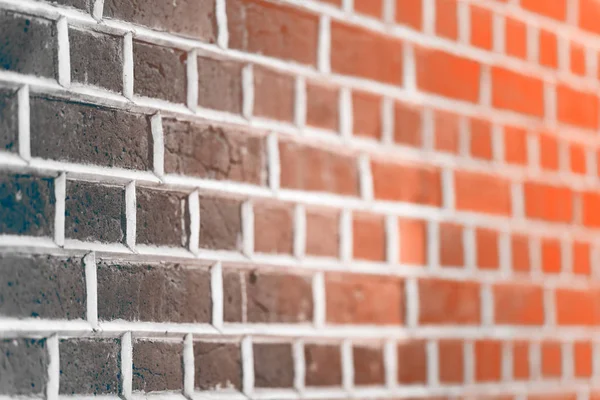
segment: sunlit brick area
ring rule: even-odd
[[[600,400],[600,0],[0,0],[0,399],[85,399],[346,400],[452,399],[477,400]]]

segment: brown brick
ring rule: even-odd
[[[133,343],[133,390],[145,392],[162,391],[170,390],[179,391],[183,389],[183,345],[179,343],[138,340]]]
[[[385,383],[385,369],[383,359],[383,352],[381,348],[377,347],[369,347],[353,346],[353,353],[354,377],[354,384],[358,386],[365,385],[381,385]]]
[[[243,312],[242,299],[244,294],[242,292],[242,279],[246,278],[240,271],[228,269],[223,269],[223,318],[225,322],[243,322]]]
[[[201,390],[213,390],[231,388],[241,390],[242,386],[242,378],[241,355],[239,343],[221,342],[213,342],[203,341],[194,343],[195,387]]]
[[[462,384],[464,381],[464,358],[463,343],[459,340],[447,339],[449,340],[440,340],[438,343],[438,363],[439,381],[444,384]]]
[[[443,325],[458,324],[462,325],[467,324],[478,324],[481,318],[480,305],[480,288],[478,283],[474,282],[453,281],[437,279],[421,279],[419,282],[419,297],[420,301],[419,314],[419,323],[424,325],[439,324]]]
[[[256,388],[292,388],[294,379],[294,365],[291,345],[286,343],[254,343],[253,346],[255,383],[254,384]]]
[[[306,81],[306,125],[336,131],[338,131],[339,125],[339,115],[338,111],[339,97],[339,89],[334,87],[312,81]]]
[[[399,383],[403,385],[418,384],[427,384],[427,365],[426,342],[423,340],[417,340],[409,339],[400,343],[397,348],[397,379]]]
[[[380,140],[382,133],[382,128],[381,124],[382,118],[382,101],[381,96],[375,95],[371,93],[359,91],[352,91],[352,106],[353,122],[352,126],[354,135]]]
[[[339,226],[339,213],[335,211],[314,209],[306,209],[306,245],[305,254],[314,256],[339,257],[339,243],[340,239]]]
[[[241,114],[243,98],[242,91],[242,65],[236,62],[230,61],[219,60],[206,57],[198,57],[197,61],[198,71],[198,105],[204,107],[221,111],[226,111],[237,114]]]
[[[137,203],[136,212],[136,220],[137,218],[136,230],[137,236],[136,240],[137,244],[159,245],[178,247],[184,247],[188,245],[189,235],[189,216],[187,195],[177,192],[173,192],[143,188],[136,188],[136,199]]]
[[[295,86],[293,77],[273,70],[254,65],[253,69],[254,81],[254,103],[253,116],[262,117],[281,121],[292,122],[294,117],[294,100]]]
[[[310,387],[341,386],[342,380],[341,351],[339,345],[317,344],[304,344],[304,356],[306,365],[305,376],[305,386]]]
[[[240,200],[212,197],[201,197],[200,202],[200,248],[231,250],[239,250],[241,247],[242,234],[241,229],[241,204]]]
[[[279,204],[268,202],[254,203],[254,251],[262,253],[270,253],[291,254],[293,247],[293,215],[292,208],[286,204]]]
[[[354,213],[352,223],[353,245],[353,259],[376,261],[385,261],[386,253],[386,244],[385,221],[383,216],[377,214],[359,213]]]

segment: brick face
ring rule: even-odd
[[[341,386],[342,382],[342,370],[341,351],[339,346],[323,344],[305,344],[304,349],[304,356],[306,364],[305,379],[305,383],[307,387],[326,387]]]
[[[195,387],[201,390],[213,390],[221,388],[230,388],[241,389],[242,383],[242,372],[240,347],[238,343],[222,342],[206,342],[194,342],[194,367],[195,377],[194,381]]]
[[[15,89],[7,88],[0,88],[0,132],[0,150],[16,153],[18,149],[18,104],[17,93]]]
[[[294,370],[291,345],[284,343],[253,343],[254,365],[254,385],[258,388],[290,388],[293,386]]]
[[[40,395],[44,393],[46,386],[46,373],[49,362],[45,340],[23,339],[3,339],[0,343],[0,393],[7,396],[22,395]]]
[[[140,340],[133,343],[133,391],[149,392],[171,390],[181,390],[183,387],[183,375],[182,344],[177,343]]]

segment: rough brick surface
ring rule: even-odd
[[[183,347],[181,343],[148,341],[140,340],[133,343],[133,391],[147,392],[173,390],[176,391],[182,390],[183,386],[183,362],[182,353]]]
[[[182,193],[157,190],[142,188],[137,188],[136,192],[137,208],[136,206],[137,232],[137,236],[136,240],[138,244],[159,245],[178,247],[183,247],[187,245],[189,240],[189,214],[187,196]]]
[[[45,340],[23,339],[4,339],[0,341],[0,394],[5,395],[40,395],[44,393],[46,386],[46,374],[49,362]]]
[[[260,388],[290,388],[293,386],[294,374],[294,368],[291,345],[286,343],[253,343],[255,387]]]
[[[243,65],[239,63],[214,59],[207,57],[198,57],[197,61],[198,73],[198,106],[239,114],[242,112],[243,97],[242,90],[242,71]]]
[[[242,234],[241,217],[241,205],[240,201],[233,199],[210,197],[202,197],[200,200],[200,247],[205,248],[212,249],[235,250],[241,247]]]
[[[254,215],[254,251],[262,253],[268,253],[291,254],[293,249],[293,212],[291,206],[286,204],[278,204],[270,202],[262,202],[253,205]]]
[[[0,88],[0,151],[4,151],[16,153],[18,149],[18,106],[17,93],[14,88]]]
[[[220,342],[208,342],[194,342],[195,387],[201,390],[213,390],[230,388],[241,389],[242,381],[242,372],[240,347],[238,343]]]

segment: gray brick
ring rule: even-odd
[[[7,151],[15,154],[18,150],[18,101],[17,90],[13,88],[0,88],[0,151]]]
[[[254,361],[255,387],[260,388],[292,388],[294,379],[294,365],[291,345],[286,343],[253,343],[253,349]]]
[[[143,188],[137,188],[136,196],[137,204],[137,211],[136,215],[137,221],[137,244],[143,244],[160,245],[176,247],[184,247],[188,245],[189,237],[189,214],[187,196],[183,193],[149,189]]]
[[[172,390],[183,390],[183,362],[182,355],[183,347],[181,343],[172,343],[145,341],[136,341],[133,346],[133,390],[145,392]]]
[[[201,222],[200,241],[200,247],[209,249],[230,250],[238,250],[241,246],[241,204],[240,200],[211,197],[202,197],[200,200],[200,218]]]
[[[224,313],[223,317],[225,322],[243,322],[242,293],[242,282],[243,276],[240,271],[227,269],[223,269],[223,313]]]
[[[40,0],[42,1],[60,5],[65,6],[76,8],[84,11],[91,12],[92,6],[91,0]]]
[[[38,395],[44,393],[46,386],[46,380],[48,364],[48,355],[44,340],[37,340],[21,338],[19,339],[6,339],[0,340],[0,394],[5,395]]]

